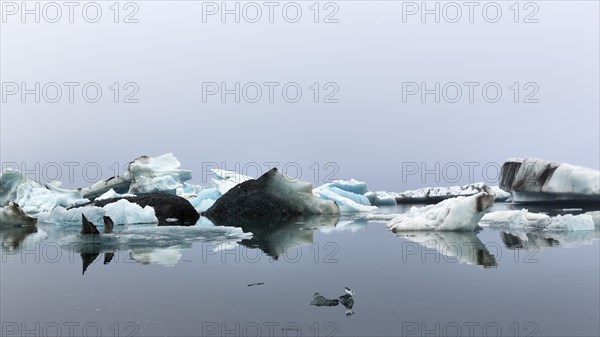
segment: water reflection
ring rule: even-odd
[[[597,227],[595,231],[536,231],[514,230],[503,230],[500,235],[503,243],[508,249],[515,250],[521,249],[526,250],[541,250],[552,247],[575,247],[583,245],[591,245],[595,239],[600,239],[600,231]]]
[[[266,254],[276,260],[285,254],[289,249],[296,249],[303,246],[309,246],[313,244],[313,233],[315,229],[326,230],[335,229],[339,219],[339,215],[319,215],[317,216],[306,216],[292,217],[283,219],[266,217],[252,220],[246,219],[233,219],[214,224],[218,226],[223,226],[240,227],[243,231],[253,233],[252,238],[242,240],[241,244],[250,248],[258,248]]]
[[[20,226],[16,227],[0,227],[0,240],[2,243],[2,253],[15,253],[19,251],[25,240],[35,235],[32,234],[37,234],[38,230],[36,226]]]
[[[494,255],[488,251],[487,247],[480,241],[475,232],[423,231],[417,231],[413,232],[403,232],[395,235],[404,239],[417,243],[423,247],[437,251],[442,255],[449,258],[449,260],[453,260],[463,263],[481,266],[485,268],[497,267],[497,263]],[[406,253],[418,253],[415,251]]]

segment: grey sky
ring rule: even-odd
[[[104,12],[97,24],[86,23],[77,8],[71,24],[65,14],[58,23],[35,23],[30,15],[23,24],[19,15],[3,15],[0,36],[1,76],[5,96],[8,82],[42,83],[80,82],[73,103],[69,103],[65,86],[59,103],[33,102],[33,96],[7,95],[1,107],[1,162],[5,163],[34,163],[63,162],[98,162],[105,178],[111,175],[111,162],[124,163],[142,154],[156,155],[172,151],[194,174],[194,182],[202,183],[203,163],[225,162],[230,169],[256,162],[265,171],[265,162],[298,163],[306,180],[320,182],[337,167],[334,177],[364,180],[374,189],[395,190],[482,180],[482,167],[489,162],[500,163],[508,157],[537,157],[596,168],[600,167],[599,38],[598,2],[538,2],[537,23],[522,23],[533,8],[521,8],[517,24],[510,2],[499,2],[503,14],[497,23],[487,23],[480,10],[486,2],[475,8],[474,23],[469,23],[465,6],[459,23],[435,22],[431,14],[423,24],[419,15],[403,17],[402,4],[391,2],[336,2],[338,23],[321,22],[336,9],[321,6],[316,24],[311,2],[298,2],[303,14],[297,23],[286,23],[279,10],[287,3],[275,7],[274,23],[269,23],[266,11],[258,23],[237,22],[229,15],[224,24],[218,15],[204,17],[200,2],[142,2],[138,3],[137,23],[114,23],[114,11],[109,8],[112,2],[98,2]],[[263,96],[257,103],[235,102],[231,94],[223,104],[219,95],[207,96],[203,103],[203,82],[226,82],[228,87],[255,82],[262,86]],[[428,88],[453,82],[460,84],[463,94],[458,103],[434,102],[434,95],[428,95],[424,104],[418,94],[403,98],[403,82],[426,83]],[[425,176],[413,175],[402,181],[403,163],[424,163],[432,170],[439,161],[438,173]],[[85,103],[79,90],[87,82],[97,82],[104,92],[98,103]],[[298,103],[285,102],[280,89],[288,82],[297,82],[303,93]],[[497,103],[486,103],[480,89],[490,81],[499,84],[503,94]],[[456,181],[445,179],[441,168],[455,161],[463,173]],[[121,103],[134,88],[122,89],[128,81],[138,85],[137,103]],[[273,103],[269,103],[266,82],[278,82]],[[466,82],[477,82],[473,104],[469,102]],[[119,103],[113,103],[112,83],[120,82]],[[537,90],[538,103],[523,103],[526,95]],[[326,95],[336,90],[337,103],[322,103]],[[480,163],[471,178],[465,162]],[[319,103],[314,103],[314,81],[320,83]],[[514,88],[513,83],[519,82],[519,103],[515,103]],[[120,8],[119,22],[133,9]],[[85,184],[78,172],[71,186]],[[314,177],[316,161],[320,168],[318,177]]]

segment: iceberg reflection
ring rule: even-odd
[[[463,263],[481,266],[485,268],[497,267],[496,257],[488,251],[487,247],[480,241],[475,232],[430,231],[415,231],[413,232],[400,232],[396,236],[419,244],[428,249],[432,249],[437,251],[442,255],[458,262]]]
[[[505,230],[501,232],[501,237],[502,241],[508,249],[515,250],[519,249],[530,250],[542,250],[551,247],[575,247],[583,245],[591,245],[595,239],[600,239],[600,229],[590,231],[536,231],[514,230]]]
[[[335,214],[329,214],[327,215],[308,215],[296,217],[283,218],[273,218],[265,217],[249,220],[251,219],[238,218],[224,221],[215,225],[219,226],[240,227],[243,231],[252,233],[252,238],[242,240],[241,244],[250,248],[258,248],[266,254],[276,260],[285,254],[289,249],[296,249],[303,246],[309,246],[313,244],[313,232],[317,229],[331,229],[335,227],[339,219],[339,215]]]

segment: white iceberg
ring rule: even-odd
[[[116,202],[108,204],[103,207],[106,216],[108,216],[113,220],[114,224],[129,224],[152,223],[157,223],[159,222],[157,218],[153,207],[149,206],[142,207],[136,203],[132,203],[125,199],[121,199]]]
[[[142,207],[125,199],[122,199],[106,205],[102,207],[93,206],[89,205],[67,209],[59,206],[49,212],[40,213],[37,219],[41,222],[60,224],[70,224],[81,225],[82,213],[91,222],[100,227],[103,223],[103,217],[108,216],[112,219],[115,225],[132,224],[139,224],[158,223],[159,221],[156,216],[153,207],[149,206]]]
[[[530,212],[526,209],[520,210],[496,211],[485,214],[480,221],[480,225],[485,227],[509,229],[532,229],[550,231],[575,231],[594,230],[595,224],[593,213],[589,214],[588,213],[577,215],[568,214],[564,215],[558,215],[554,217],[541,213],[534,213]]]
[[[411,190],[400,193],[389,192],[395,199],[397,203],[426,203],[439,202],[443,200],[460,196],[469,196],[477,194],[481,192],[485,192],[489,194],[495,194],[490,188],[482,182],[471,184],[461,186],[439,187],[428,187],[415,190]],[[502,194],[500,197],[504,197],[508,198],[509,195]]]
[[[159,192],[176,194],[177,189],[182,188],[184,182],[191,179],[191,171],[180,169],[181,164],[171,152],[157,157],[141,156],[130,163],[127,171],[122,175],[98,182],[87,188],[83,189],[83,196],[90,199],[94,199],[112,189],[118,193],[142,194],[146,193]]]
[[[483,212],[493,204],[495,196],[485,192],[481,192],[475,195],[466,197],[457,197],[444,200],[437,204],[418,208],[413,206],[409,212],[399,215],[387,223],[387,227],[394,232],[405,231],[474,231],[479,221],[483,216]]]
[[[60,182],[54,182],[44,186],[33,180],[14,170],[5,170],[0,176],[0,206],[5,206],[10,202],[14,202],[18,204],[27,215],[35,215],[41,212],[45,212],[50,211],[58,206],[67,207],[83,204],[90,200],[83,198],[81,190],[66,190],[60,188]]]
[[[511,194],[503,190],[498,186],[490,186],[490,188],[495,195],[496,197],[496,202],[501,201],[507,201],[511,196]]]
[[[232,188],[239,184],[248,180],[255,179],[252,177],[246,176],[233,171],[229,171],[221,169],[214,169],[212,170],[216,177],[216,178],[212,180],[214,185],[221,194],[222,195],[228,192]]]

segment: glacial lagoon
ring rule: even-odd
[[[78,225],[38,223],[37,229],[15,228],[1,229],[2,259],[1,306],[4,335],[21,334],[31,331],[41,334],[82,335],[187,336],[191,335],[298,336],[377,336],[471,335],[504,336],[594,335],[599,331],[600,265],[600,230],[561,232],[504,230],[485,228],[477,232],[390,232],[382,222],[368,221],[356,215],[337,217],[308,217],[281,224],[251,228],[212,227],[204,217],[193,227],[117,226],[110,238],[80,240]],[[344,294],[344,286],[355,292],[353,307],[317,307],[309,304],[315,291],[327,298],[337,298]],[[528,210],[553,215],[599,210],[594,206],[562,208],[557,206],[527,205]],[[379,213],[403,213],[414,205],[380,207]],[[496,203],[489,211],[524,208],[510,203]],[[253,237],[243,233],[252,228]]]

